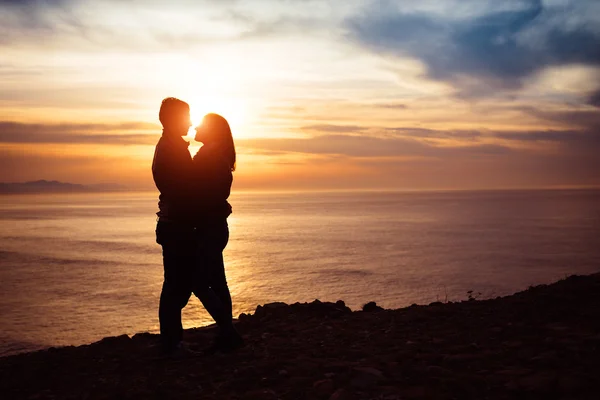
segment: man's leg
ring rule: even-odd
[[[181,316],[181,311],[187,303],[191,294],[190,276],[191,266],[191,253],[190,243],[192,233],[172,223],[159,223],[157,230],[157,239],[163,248],[164,278],[159,307],[159,319],[162,345],[167,351],[175,348],[182,339],[183,331]]]

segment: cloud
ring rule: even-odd
[[[310,125],[299,128],[304,131],[311,131],[331,133],[345,133],[360,132],[365,130],[369,128],[363,126],[349,125],[342,125],[320,124],[315,125]]]
[[[0,181],[9,182],[19,182],[43,179],[70,182],[95,183],[116,182],[133,187],[145,186],[151,182],[151,175],[148,164],[139,162],[129,157],[115,156],[108,154],[102,155],[80,154],[60,154],[48,153],[41,149],[33,149],[27,152],[20,151],[13,149],[4,149],[0,147]]]
[[[438,130],[423,128],[399,127],[395,128],[385,128],[384,132],[406,137],[429,139],[458,139],[467,141],[471,141],[480,138],[484,136],[481,131],[473,130]]]
[[[591,94],[588,98],[588,104],[600,108],[600,89]]]
[[[191,2],[181,1],[164,6],[159,3],[144,3],[136,1],[109,1],[80,2],[72,0],[57,0],[43,1],[28,0],[22,2],[16,1],[0,2],[0,44],[13,46],[17,43],[35,47],[45,44],[55,48],[65,48],[69,50],[134,50],[138,52],[146,52],[183,49],[202,43],[207,43],[228,38],[231,34],[222,32],[214,27],[213,11],[219,9],[217,2]],[[173,24],[177,24],[177,30],[169,29]],[[200,24],[198,14],[201,13],[203,20]],[[232,36],[240,36],[240,31]]]
[[[212,0],[172,0],[168,2],[148,2],[132,0],[100,0],[89,2],[81,2],[74,0],[27,0],[0,2],[0,44],[9,45],[18,43],[36,46],[43,42],[58,48],[94,50],[133,50],[137,52],[174,51],[209,45],[260,38],[302,34],[306,35],[307,30],[327,32],[330,27],[326,16],[318,12],[329,8],[318,2],[302,1],[281,4],[275,0],[265,0],[248,3],[237,0],[222,1]]]
[[[514,150],[507,146],[492,144],[476,144],[448,146],[439,146],[409,138],[384,138],[368,136],[340,135],[324,135],[311,138],[271,138],[238,140],[237,145],[241,148],[257,149],[269,151],[280,151],[322,155],[340,155],[352,157],[453,157],[490,156],[508,153]]]
[[[437,130],[424,128],[408,127],[377,127],[371,126],[349,125],[316,124],[301,127],[300,130],[305,131],[315,132],[319,134],[328,134],[332,133],[339,134],[367,134],[391,137],[405,137],[419,139],[452,139],[473,140],[483,136],[482,132],[475,130]]]
[[[600,152],[600,129],[596,130],[584,128],[578,128],[546,130],[443,130],[403,127],[373,128],[365,126],[351,126],[323,125],[318,127],[322,128],[316,136],[309,138],[278,138],[242,139],[237,141],[238,147],[246,151],[259,152],[295,153],[366,158],[407,157],[446,159],[464,158],[476,158],[526,152],[531,154],[544,152],[547,148],[544,143],[558,145],[561,152],[581,155]],[[569,115],[558,115],[554,118],[569,118]]]
[[[43,5],[55,6],[64,4],[67,1],[63,0],[0,0],[0,6],[14,7],[23,8],[37,7]]]
[[[374,106],[374,107],[386,109],[394,109],[401,110],[409,108],[407,104],[401,103],[377,103],[372,105]]]
[[[116,124],[30,124],[0,121],[0,143],[23,143],[30,144],[41,143],[48,144],[52,143],[59,144],[97,144],[126,145],[155,144],[161,132],[159,125],[140,122],[132,122]],[[144,133],[133,133],[135,132],[146,132]],[[146,133],[150,131],[155,133]]]
[[[563,5],[549,5],[539,0],[520,1],[512,9],[496,10],[465,18],[446,18],[442,15],[424,12],[405,12],[391,7],[390,3],[382,2],[388,6],[366,8],[363,14],[349,18],[346,22],[349,38],[369,50],[390,56],[415,58],[424,63],[428,77],[453,84],[460,90],[462,95],[488,95],[495,90],[520,88],[525,78],[547,67],[571,64],[581,64],[600,67],[600,6],[592,1],[571,2]]]
[[[518,132],[514,131],[496,132],[493,135],[498,138],[502,139],[526,142],[538,142],[542,141],[547,142],[557,142],[567,146],[587,147],[590,151],[596,151],[600,150],[600,132],[596,131],[589,131],[591,132],[566,130],[562,131],[556,130],[546,130],[544,131],[532,131]]]
[[[541,120],[560,124],[564,126],[581,128],[585,130],[591,130],[600,131],[600,110],[590,109],[561,110],[557,111],[541,109],[534,106],[527,106],[525,107],[518,107],[515,108]]]

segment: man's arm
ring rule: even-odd
[[[191,196],[190,189],[191,170],[192,164],[191,158],[187,149],[178,150],[169,146],[165,143],[159,143],[156,148],[152,168],[154,181],[159,191],[172,205],[175,209],[186,208],[189,206]]]

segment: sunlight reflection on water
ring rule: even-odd
[[[373,299],[388,309],[445,299],[462,300],[471,288],[487,297],[508,294],[534,284],[549,282],[573,273],[597,272],[600,265],[600,191],[580,191],[288,194],[235,193],[231,201],[235,212],[230,219],[231,240],[225,252],[228,280],[234,298],[234,314],[251,311],[260,303],[343,299],[353,310]],[[3,318],[0,340],[0,355],[48,346],[86,343],[106,336],[158,330],[157,308],[162,280],[162,257],[154,236],[156,203],[155,193],[1,196],[0,311]],[[201,326],[212,322],[197,299],[191,299],[183,314],[185,327]]]

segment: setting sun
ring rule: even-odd
[[[195,134],[194,128],[201,124],[204,116],[209,113],[215,113],[224,117],[229,123],[233,131],[234,137],[248,137],[243,133],[248,131],[243,126],[248,123],[247,118],[247,104],[233,97],[215,96],[198,96],[189,99],[192,126],[188,133],[188,137],[193,138]]]

